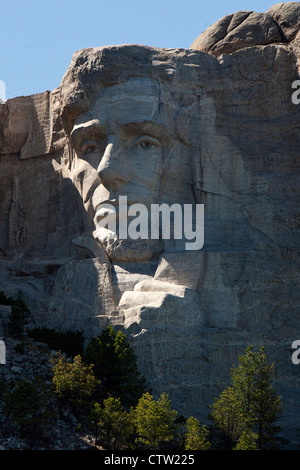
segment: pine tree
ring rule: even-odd
[[[247,416],[244,412],[242,405],[242,400],[237,391],[230,387],[226,388],[228,389],[223,390],[219,396],[214,402],[211,407],[212,411],[211,416],[216,426],[221,434],[222,445],[223,445],[225,449],[231,449],[237,442],[241,435],[248,427],[248,421]]]
[[[186,425],[185,446],[185,450],[209,450],[211,447],[211,445],[207,439],[209,434],[209,432],[205,425],[201,426],[198,420],[194,417],[190,417],[187,421]]]
[[[96,443],[98,438],[101,439],[104,446],[109,449],[116,450],[121,450],[130,447],[130,439],[134,432],[134,427],[131,414],[124,410],[122,406],[119,398],[109,397],[103,401],[103,405],[95,402],[89,418],[90,427],[94,428],[96,436]]]
[[[232,385],[222,392],[211,407],[212,411],[211,415],[217,427],[222,433],[225,446],[242,448],[248,446],[263,449],[271,448],[276,439],[276,434],[279,429],[275,424],[280,415],[282,408],[281,398],[277,394],[272,384],[274,376],[274,364],[269,364],[263,346],[258,353],[253,351],[251,344],[246,350],[244,355],[240,355],[238,366],[231,369]]]
[[[243,431],[236,445],[233,450],[257,450],[257,445],[258,435],[249,430],[245,431]]]
[[[267,356],[263,347],[261,347],[259,352],[254,352],[251,345],[246,350],[244,355],[239,356],[239,363],[237,367],[232,369],[232,380],[234,389],[238,392],[242,400],[243,411],[248,415],[250,427],[258,436],[258,445],[259,449],[268,448],[274,440],[275,436],[279,429],[275,424],[281,413],[282,407],[282,402],[272,385],[275,370],[274,365],[268,363]]]
[[[133,412],[137,435],[137,441],[150,448],[157,449],[164,445],[173,441],[177,430],[177,425],[176,421],[177,417],[177,411],[171,408],[171,403],[167,394],[163,393],[157,401],[148,393],[143,394]]]
[[[97,338],[92,338],[87,346],[85,354],[85,362],[94,364],[94,371],[96,376],[101,382],[103,389],[103,399],[109,396],[121,399],[122,405],[128,407],[136,405],[138,400],[146,390],[146,382],[138,370],[137,359],[133,350],[125,335],[120,331],[116,332],[110,324]]]
[[[53,429],[55,421],[55,416],[51,407],[51,391],[43,381],[37,376],[33,381],[24,380],[20,381],[12,391],[4,393],[4,398],[5,404],[3,408],[3,412],[10,416],[14,422],[18,424],[20,428],[20,433],[21,437],[28,439],[32,446],[38,439],[41,440],[46,437],[48,431]]]
[[[96,390],[99,385],[99,381],[95,376],[93,372],[93,365],[86,365],[82,360],[80,355],[74,357],[73,361],[67,358],[59,352],[51,358],[53,376],[52,381],[57,395],[64,400],[68,400],[74,405],[80,407],[83,405],[87,404],[90,398]]]

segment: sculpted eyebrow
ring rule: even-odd
[[[105,131],[103,125],[99,122],[92,122],[89,124],[85,124],[79,125],[74,127],[70,134],[71,144],[74,146],[79,145],[80,141],[84,138],[88,138],[99,135],[104,135]]]
[[[122,125],[122,129],[125,133],[129,134],[136,133],[140,133],[149,134],[162,140],[168,139],[170,137],[170,133],[168,131],[165,126],[157,122],[151,121],[139,121],[137,122],[130,122]]]

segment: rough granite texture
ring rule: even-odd
[[[239,12],[226,16],[199,36],[188,49],[157,49],[135,44],[84,49],[75,53],[60,86],[54,91],[9,100],[0,106],[0,288],[8,295],[22,294],[33,314],[32,324],[65,329],[84,330],[87,337],[97,334],[109,323],[124,330],[137,352],[141,371],[149,381],[156,396],[166,391],[177,410],[188,417],[194,415],[206,424],[210,403],[229,384],[231,367],[250,343],[256,348],[263,346],[276,368],[276,386],[284,401],[284,411],[280,424],[284,434],[296,448],[300,440],[299,369],[291,362],[291,343],[300,337],[299,294],[299,245],[300,158],[299,107],[292,103],[292,83],[299,78],[300,35],[299,31],[300,9],[298,1],[275,5],[267,13]],[[192,200],[205,205],[205,241],[202,250],[184,253],[180,244],[167,243],[149,259],[143,259],[144,246],[129,247],[124,256],[107,255],[95,233],[93,200],[89,192],[97,180],[95,164],[75,151],[69,135],[75,125],[102,112],[101,103],[108,102],[111,85],[125,95],[129,90],[138,103],[140,92],[145,90],[142,113],[148,113],[148,104],[152,102],[153,114],[170,132],[169,141],[160,145],[164,150],[164,165],[153,170],[155,181],[163,181],[161,201],[181,203]],[[129,121],[129,130],[133,133],[134,107],[128,106],[118,116]],[[138,174],[145,179],[150,172],[140,163],[128,176]],[[139,186],[135,183],[122,191],[119,186],[119,194],[128,194]],[[126,89],[128,79],[136,85]]]

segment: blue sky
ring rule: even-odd
[[[200,33],[225,15],[241,10],[251,10],[263,13],[277,1],[239,0],[235,1],[225,0],[147,0],[61,0],[0,0],[0,36],[1,50],[0,73],[0,97],[3,92],[1,88],[1,81],[5,83],[6,99],[55,89],[59,84],[71,60],[73,52],[82,48],[120,44],[137,43],[151,46],[169,48],[188,48]]]

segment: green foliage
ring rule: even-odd
[[[25,380],[20,381],[12,392],[6,392],[4,399],[5,403],[3,411],[12,418],[12,420],[20,426],[20,435],[30,440],[31,444],[44,436],[46,431],[52,429],[54,422],[54,417],[49,405],[50,392],[38,377],[32,382]]]
[[[212,406],[212,417],[216,425],[223,433],[224,443],[231,448],[254,447],[261,449],[271,448],[275,440],[275,436],[279,428],[275,426],[275,422],[279,418],[282,407],[281,399],[277,394],[272,385],[274,374],[274,364],[268,364],[267,357],[263,347],[259,352],[254,352],[251,345],[246,350],[244,355],[239,356],[239,363],[237,367],[233,367],[231,371],[232,379],[232,386],[223,391]]]
[[[9,331],[12,336],[21,337],[24,335],[24,330],[27,323],[29,317],[31,313],[30,310],[19,293],[16,299],[6,296],[2,290],[0,293],[0,304],[4,305],[8,305],[12,306],[11,315],[9,326]]]
[[[170,401],[167,394],[163,393],[157,401],[154,400],[153,396],[146,392],[139,400],[137,406],[133,411],[134,421],[136,426],[137,436],[137,441],[151,448],[158,448],[167,443],[173,441],[176,435],[177,429],[176,418],[177,420],[177,411],[172,409]]]
[[[10,325],[9,326],[11,334],[18,337],[22,337],[24,333],[25,326],[31,313],[21,296],[18,296],[14,302],[12,306],[11,317]]]
[[[190,417],[187,421],[186,425],[185,446],[185,450],[191,450],[189,451],[198,450],[210,450],[211,446],[208,440],[209,432],[204,424],[201,426],[198,420],[194,417]]]
[[[87,363],[94,364],[94,371],[96,376],[101,382],[103,389],[103,399],[109,395],[121,399],[123,406],[134,406],[143,393],[146,391],[146,382],[139,372],[137,364],[137,359],[133,350],[126,337],[121,331],[115,332],[112,326],[108,326],[98,338],[92,338],[87,346],[84,358]]]
[[[76,332],[72,331],[58,332],[53,329],[43,328],[39,327],[28,331],[28,335],[34,340],[46,343],[50,349],[64,352],[67,356],[74,357],[77,355],[83,355],[83,333],[79,331]]]
[[[131,447],[130,440],[134,433],[134,426],[131,413],[129,413],[123,409],[120,399],[118,398],[109,397],[103,401],[102,407],[99,403],[95,403],[89,418],[90,424],[94,429],[96,433],[96,442],[98,437],[107,449],[120,450]]]
[[[215,400],[211,407],[212,411],[211,416],[217,428],[221,431],[223,444],[225,448],[231,448],[236,443],[243,432],[248,426],[248,418],[246,413],[245,415],[242,405],[242,400],[238,392],[231,387],[229,387],[221,392],[220,396]]]
[[[245,354],[239,357],[239,363],[238,367],[232,369],[232,378],[233,386],[241,396],[243,411],[248,414],[250,429],[258,434],[258,447],[261,449],[268,448],[272,443],[279,428],[275,424],[281,413],[282,409],[282,402],[272,385],[274,374],[274,364],[269,364],[263,346],[259,352],[254,352],[251,345],[246,350]]]
[[[66,399],[75,406],[80,407],[86,405],[92,397],[93,394],[96,390],[99,384],[99,380],[96,379],[93,372],[93,365],[85,365],[80,355],[74,357],[73,362],[66,358],[59,352],[56,356],[52,356],[51,360],[53,373],[52,381],[57,395],[63,399]]]
[[[62,403],[66,400],[76,407],[93,406],[89,419],[90,424],[106,448],[114,450],[134,449],[134,444],[139,448],[161,449],[177,445],[181,437],[185,451],[210,450],[209,433],[205,425],[201,426],[196,418],[190,417],[185,424],[180,425],[177,412],[172,408],[168,395],[163,393],[156,402],[147,389],[145,380],[138,371],[137,359],[131,346],[121,331],[116,332],[112,326],[108,326],[99,337],[91,339],[83,354],[83,334],[79,332],[60,332],[46,328],[37,328],[28,332],[34,340],[44,342],[58,353],[51,358],[53,376],[52,380],[55,392]],[[269,364],[263,347],[256,353],[250,345],[239,359],[238,366],[231,369],[232,384],[214,400],[211,409],[211,416],[217,429],[221,434],[223,448],[235,450],[253,450],[273,448],[278,428],[275,424],[282,410],[282,402],[272,385],[274,377],[274,364]],[[10,392],[6,383],[0,381],[0,399],[5,402],[4,410],[20,427],[21,435],[28,437],[32,443],[51,429],[53,419],[45,386],[37,379],[33,382],[22,380]],[[15,336],[21,336],[30,311],[20,296],[15,300],[0,293],[0,303],[12,306],[11,328]],[[24,342],[15,346],[15,352],[24,353]]]
[[[232,449],[235,450],[258,450],[257,446],[258,436],[258,435],[249,430],[245,431],[243,431],[237,442],[236,446]]]

